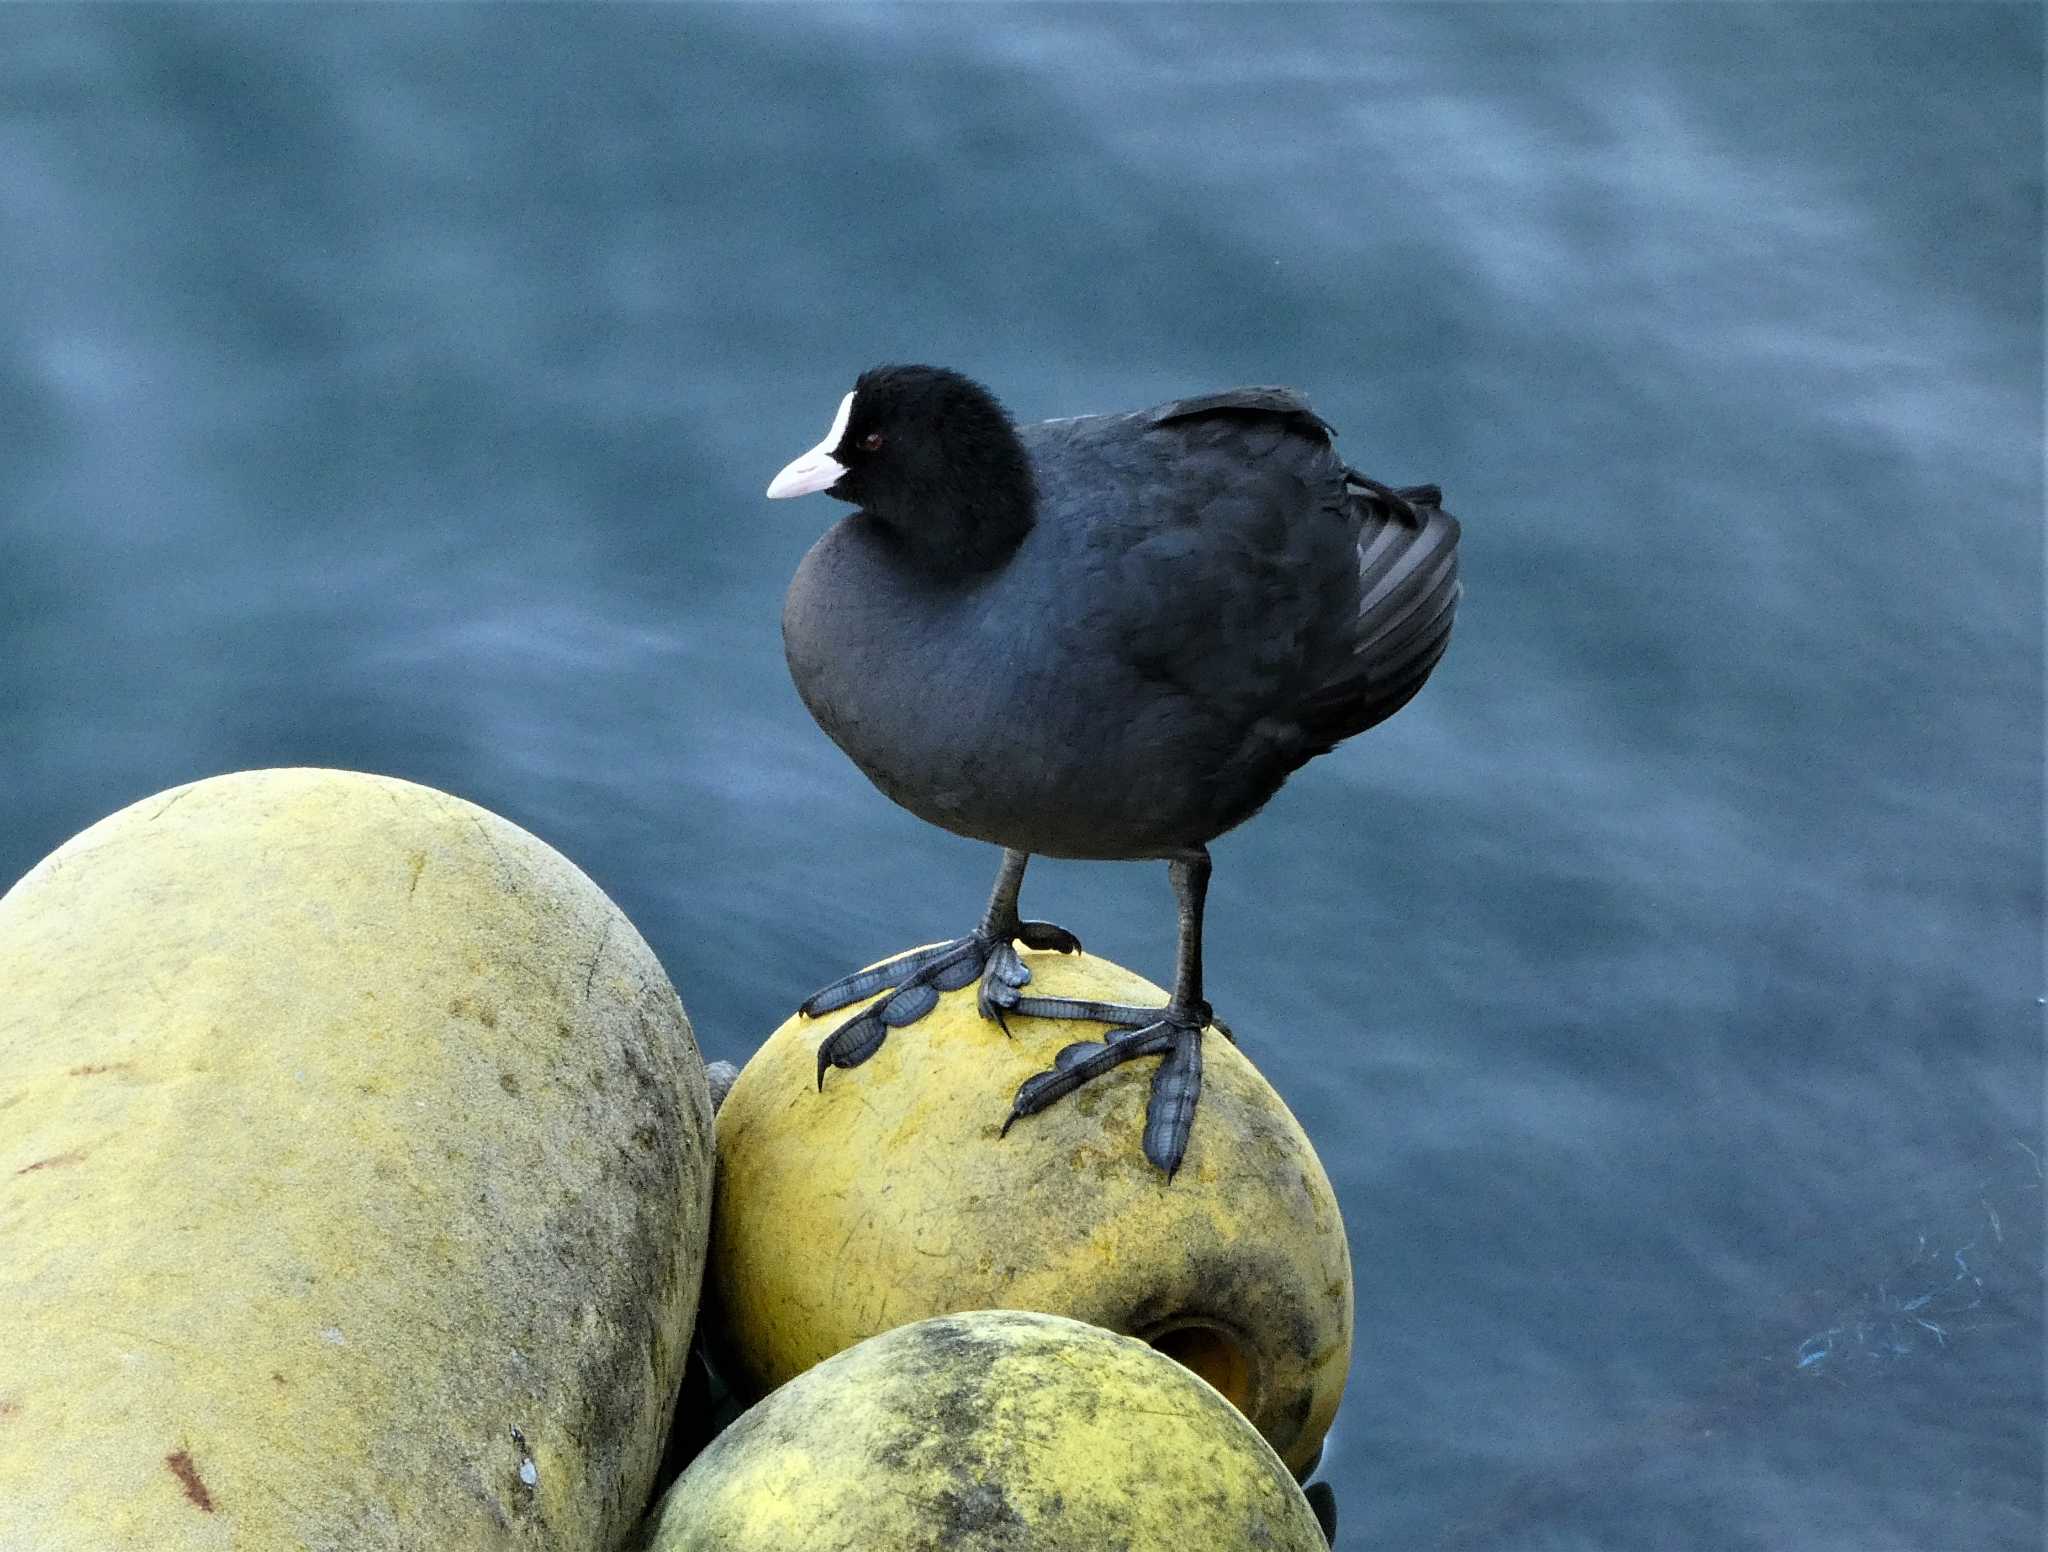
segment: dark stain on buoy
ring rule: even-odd
[[[189,1451],[181,1449],[164,1457],[166,1465],[180,1481],[189,1500],[203,1512],[215,1512],[213,1501],[193,1462]]]
[[[72,1164],[82,1161],[86,1156],[85,1150],[77,1149],[46,1158],[22,1167],[15,1172],[18,1176],[52,1167]]]

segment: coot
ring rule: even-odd
[[[887,796],[933,825],[1004,848],[998,880],[980,926],[964,937],[844,978],[802,1004],[812,1016],[894,988],[820,1043],[818,1073],[865,1062],[886,1038],[977,977],[983,1015],[1095,1020],[1117,1027],[1110,1039],[1075,1043],[1020,1087],[1004,1129],[1133,1057],[1159,1055],[1142,1139],[1145,1155],[1171,1178],[1187,1146],[1200,1090],[1202,1030],[1213,1018],[1202,989],[1202,917],[1212,839],[1253,816],[1301,764],[1393,714],[1417,692],[1445,650],[1458,598],[1458,526],[1433,485],[1391,489],[1346,466],[1332,446],[1333,431],[1296,392],[1271,386],[1233,389],[1136,411],[1016,425],[990,391],[954,371],[895,364],[862,373],[818,446],[786,466],[766,490],[771,499],[824,491],[857,507],[808,551],[788,592],[782,628],[793,681],[817,722]],[[1032,853],[1079,859],[1166,861],[1179,907],[1179,940],[1173,996],[1159,1009],[1024,995],[1030,976],[1014,945],[1076,951],[1071,932],[1019,916],[1020,881]]]

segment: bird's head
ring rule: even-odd
[[[864,372],[841,401],[825,440],[786,466],[767,487],[767,497],[777,499],[821,491],[858,506],[913,549],[954,570],[1002,558],[1030,526],[1036,499],[1029,461],[1006,410],[986,388],[959,373],[925,365],[887,365]]]

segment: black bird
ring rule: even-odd
[[[793,680],[815,719],[883,793],[927,822],[1005,850],[985,917],[970,935],[842,979],[802,1004],[810,1016],[895,988],[821,1042],[818,1072],[865,1062],[887,1037],[978,977],[981,1013],[1100,1021],[1119,1028],[1108,1040],[1076,1042],[1020,1087],[1004,1129],[1133,1057],[1159,1055],[1143,1137],[1145,1155],[1171,1178],[1186,1148],[1201,1084],[1203,906],[1211,865],[1206,843],[1254,815],[1301,764],[1392,715],[1417,692],[1445,650],[1458,597],[1458,526],[1433,485],[1393,490],[1350,469],[1332,448],[1333,429],[1290,389],[1245,387],[1129,413],[1053,420],[1018,428],[990,391],[954,371],[895,364],[861,374],[823,441],[775,476],[769,498],[823,491],[857,506],[805,555],[786,598],[782,631]],[[1078,859],[1167,861],[1180,912],[1176,981],[1164,1008],[1024,996],[1030,976],[1014,946],[1077,951],[1071,932],[1018,914],[1021,879],[1031,853]]]

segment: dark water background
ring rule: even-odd
[[[1467,597],[1450,657],[1422,698],[1389,725],[1305,770],[1261,818],[1216,846],[1209,991],[1319,1143],[1344,1203],[1358,1268],[1359,1350],[1328,1460],[1349,1547],[1958,1552],[2042,1545],[2042,11],[2029,5],[849,8],[9,6],[0,25],[0,882],[100,815],[167,785],[238,767],[311,762],[381,770],[453,790],[532,828],[592,872],[656,945],[712,1054],[740,1058],[810,988],[884,951],[963,930],[981,906],[995,858],[893,810],[814,729],[786,680],[776,624],[782,588],[833,505],[764,503],[762,484],[818,435],[856,370],[879,359],[935,359],[981,375],[1024,417],[1120,408],[1250,379],[1303,387],[1380,478],[1442,481],[1466,524]],[[1170,973],[1172,914],[1163,868],[1040,864],[1026,902],[1157,978]]]

